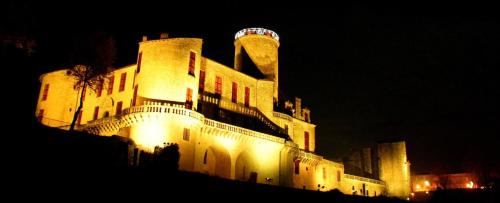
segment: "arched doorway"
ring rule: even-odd
[[[206,148],[205,154],[203,160],[203,164],[205,165],[206,169],[210,175],[212,175],[229,179],[231,176],[231,159],[229,153],[224,149],[220,147],[216,147],[212,146],[207,149]]]
[[[235,177],[237,180],[253,182],[256,182],[258,177],[256,162],[252,158],[247,152],[242,152],[240,154],[236,160],[235,167]]]

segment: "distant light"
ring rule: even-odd
[[[424,183],[426,187],[427,185],[427,187],[430,186],[430,182],[426,180]]]
[[[416,186],[416,189],[421,189],[421,187],[418,183]]]
[[[471,181],[465,185],[467,186],[465,187],[469,188],[473,188],[474,186],[474,185],[473,181]]]
[[[412,192],[411,195],[412,197],[416,195]]]
[[[261,35],[266,35],[271,37],[278,41],[279,41],[279,36],[274,31],[262,28],[249,28],[238,31],[235,35],[235,40],[243,36],[248,35],[254,34]]]
[[[410,199],[408,196],[406,200],[409,201]]]
[[[429,194],[429,191],[424,192],[427,194]]]

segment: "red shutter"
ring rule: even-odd
[[[309,132],[306,131],[304,135],[304,147],[305,151],[309,151]]]
[[[249,87],[245,87],[245,99],[244,103],[245,101],[245,106],[248,107],[249,107],[250,93],[250,89]]]
[[[77,124],[80,125],[81,123],[82,116],[83,114],[83,110],[80,110],[77,121]]]
[[[238,83],[234,82],[232,84],[232,101],[233,103],[237,103],[237,84]]]
[[[142,59],[142,52],[140,52],[138,56],[137,63],[137,73],[141,72],[140,71]]]
[[[186,100],[185,107],[187,109],[192,109],[192,90],[191,88],[187,88],[186,96]]]
[[[99,106],[96,106],[94,112],[93,120],[97,120],[98,119],[99,111]]]
[[[110,80],[109,83],[108,89],[107,92],[108,95],[112,94],[113,90],[114,82],[115,77],[113,76],[111,76],[109,80]]]
[[[117,101],[116,114],[114,115],[120,115],[122,111],[122,107],[123,103],[124,102],[120,101],[118,103]]]
[[[124,91],[125,87],[126,79],[126,73],[122,73],[121,75],[120,82],[119,92],[120,92]]]
[[[37,117],[38,121],[41,122],[44,116],[44,109],[40,109],[38,114]]]
[[[43,101],[47,100],[49,88],[49,84],[45,84],[43,91],[42,100]]]
[[[200,71],[199,87],[199,92],[203,92],[204,91],[205,75],[205,71],[201,70]]]
[[[83,93],[82,100],[83,101],[85,101],[86,91],[86,86],[84,86],[82,90],[83,91],[82,95]]]
[[[138,85],[136,85],[134,89],[134,93],[132,102],[132,106],[135,106],[136,105],[137,93],[138,89]]]
[[[216,80],[215,93],[219,95],[223,94],[222,93],[222,78],[218,76],[216,76]]]
[[[189,68],[188,73],[189,74],[194,76],[195,66],[196,58],[196,54],[194,52],[190,52]]]
[[[97,89],[97,97],[100,97],[102,94],[103,86],[104,82],[103,80],[99,80],[97,86],[98,84]]]

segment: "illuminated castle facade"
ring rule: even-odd
[[[83,112],[78,116],[77,129],[104,136],[119,135],[133,140],[140,151],[153,151],[156,146],[162,146],[167,143],[179,144],[180,159],[179,164],[181,170],[198,172],[230,179],[324,191],[338,189],[344,193],[371,196],[385,195],[406,198],[409,194],[409,169],[404,142],[379,145],[381,179],[372,179],[344,173],[344,164],[325,159],[315,153],[315,125],[310,122],[311,111],[302,107],[300,99],[296,98],[294,102],[278,101],[278,57],[279,37],[274,31],[258,28],[250,28],[238,32],[235,37],[235,54],[234,67],[228,67],[202,56],[202,39],[190,38],[170,38],[164,33],[159,39],[149,40],[145,37],[139,44],[137,63],[113,70],[95,91],[86,91],[83,100]],[[41,75],[41,87],[36,114],[42,124],[53,127],[68,128],[79,103],[81,89],[75,88],[75,79],[68,75],[65,69]]]

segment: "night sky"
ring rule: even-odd
[[[168,32],[171,37],[198,37],[204,39],[203,56],[232,67],[234,52],[233,40],[235,32],[248,27],[264,27],[280,34],[280,94],[288,98],[301,97],[304,105],[311,109],[311,120],[317,125],[316,138],[317,153],[329,158],[337,158],[347,155],[350,150],[368,146],[380,140],[402,139],[407,141],[408,156],[414,172],[452,172],[467,170],[478,164],[498,166],[499,126],[499,89],[498,71],[500,52],[500,22],[493,5],[454,4],[450,5],[423,4],[407,5],[355,4],[343,5],[291,5],[249,6],[258,2],[247,1],[243,3],[232,1],[226,4],[204,5],[197,3],[151,3],[143,2],[125,5],[62,3],[46,4],[10,3],[7,12],[1,15],[5,32],[26,34],[38,38],[38,52],[43,62],[35,72],[43,72],[57,69],[64,64],[60,57],[68,40],[76,33],[102,31],[112,34],[116,39],[118,48],[116,67],[135,63],[138,44],[143,34],[157,39],[160,32]]]

